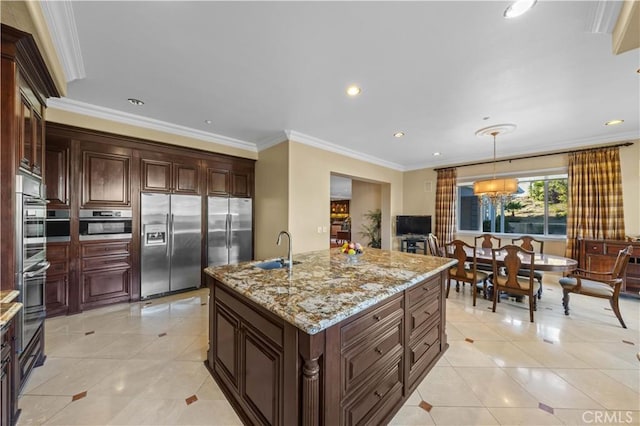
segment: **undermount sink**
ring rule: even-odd
[[[288,267],[288,262],[281,259],[276,259],[274,260],[270,260],[255,264],[253,266],[264,270],[268,270],[286,268]],[[297,261],[293,261],[293,265],[295,265],[299,263],[301,263]]]

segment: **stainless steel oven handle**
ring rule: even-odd
[[[41,268],[37,269],[38,270],[32,271],[24,272],[24,277],[27,278],[31,278],[37,275],[41,274],[47,270],[50,266],[51,265],[49,261],[43,261],[45,262],[41,262],[37,265],[42,265]]]

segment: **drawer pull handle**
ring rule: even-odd
[[[424,342],[424,345],[428,347],[431,345],[427,342]]]
[[[425,291],[429,291],[429,288],[427,287],[423,287],[421,288]]]
[[[381,355],[383,354],[383,351],[380,349],[376,347],[374,351],[378,354]]]
[[[373,315],[373,319],[377,321],[380,321],[381,319],[382,318],[378,315]]]
[[[423,312],[427,315],[431,315],[429,311],[425,311]]]
[[[382,398],[382,394],[380,392],[376,391],[375,390],[374,395],[380,399]]]

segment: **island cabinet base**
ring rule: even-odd
[[[384,424],[390,421],[448,347],[444,330],[445,316],[444,273],[439,273],[315,334],[306,333],[213,278],[209,277],[210,299],[210,312],[209,348],[205,364],[245,424],[291,425],[328,425]]]

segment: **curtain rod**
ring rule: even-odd
[[[526,156],[509,158],[504,159],[490,160],[459,165],[444,167],[434,168],[434,171],[472,166],[486,164],[490,164],[496,162],[510,162],[515,160],[519,160],[535,158],[554,155],[568,154],[573,153],[588,151],[592,150],[605,148],[624,147],[630,146],[634,144],[633,142],[625,142],[612,145],[608,145],[597,147],[580,149],[576,150],[568,150],[564,151],[530,155]]]

